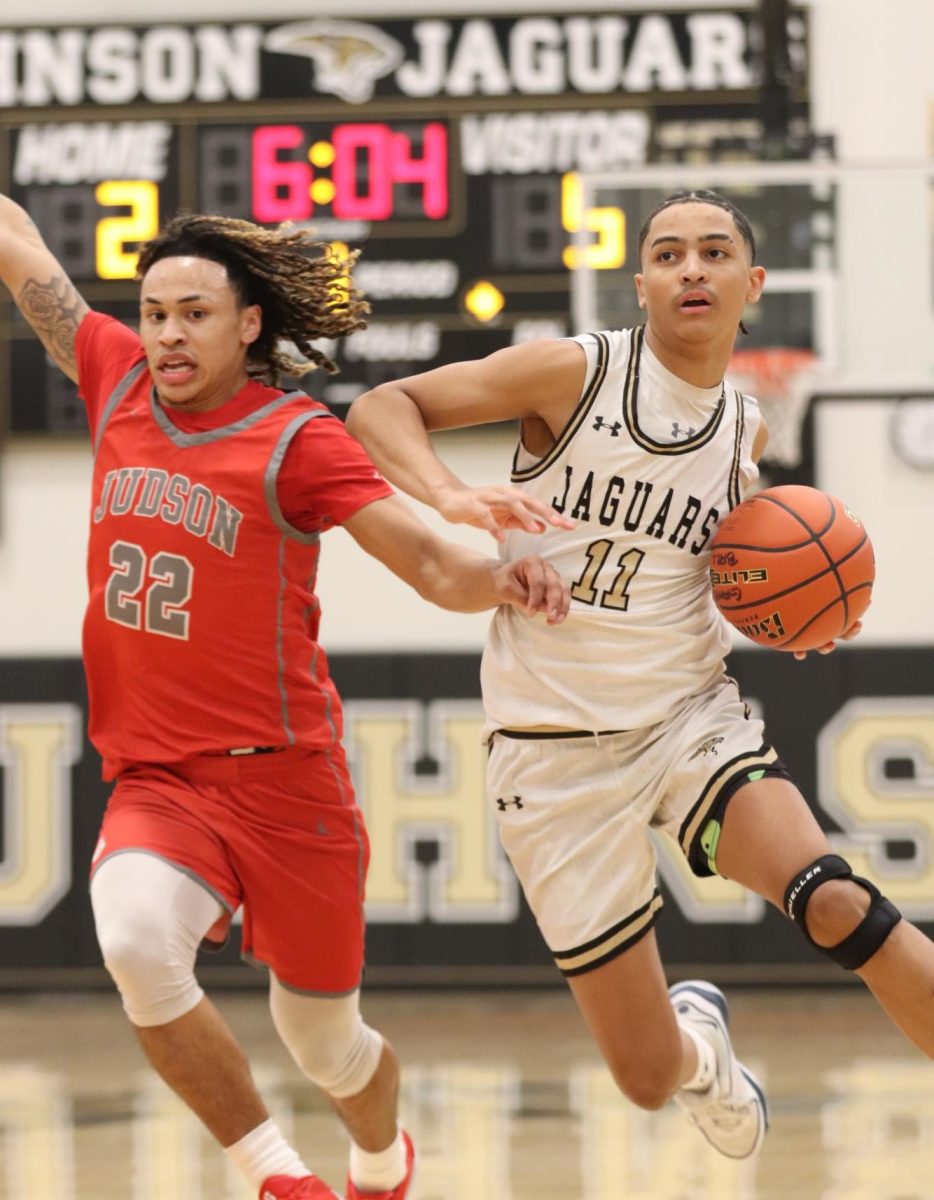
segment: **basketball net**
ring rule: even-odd
[[[769,431],[769,441],[763,456],[763,460],[784,467],[796,467],[801,463],[803,424],[811,394],[811,385],[816,373],[817,361],[814,351],[787,347],[737,349],[733,354],[727,374],[728,381],[740,391],[758,400],[763,417]]]

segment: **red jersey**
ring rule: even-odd
[[[318,640],[319,606],[314,592],[319,533],[391,491],[363,451],[328,410],[305,395],[248,383],[230,402],[207,413],[169,415],[156,398],[139,338],[119,322],[92,312],[79,327],[76,352],[81,391],[86,403],[95,451],[88,562],[89,602],[84,624],[84,654],[90,701],[89,735],[104,759],[104,778],[113,778],[131,762],[173,762],[208,752],[255,745],[324,747],[341,738],[341,705]]]

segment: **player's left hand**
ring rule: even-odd
[[[838,641],[846,641],[850,640],[858,635],[862,629],[862,621],[857,621],[854,625],[837,639],[817,648],[816,652],[823,655],[829,654],[836,649]],[[806,658],[808,651],[794,651],[794,658],[800,661]]]
[[[536,554],[503,564],[494,571],[494,582],[502,604],[510,604],[530,617],[545,613],[549,625],[559,625],[566,617],[570,604],[570,590],[552,566]]]
[[[471,488],[446,484],[436,489],[433,504],[445,520],[456,524],[461,523],[484,529],[500,542],[505,540],[507,530],[516,529],[541,535],[549,526],[568,530],[575,529],[575,522],[559,513],[551,506],[529,495],[517,487],[506,485],[493,485]]]

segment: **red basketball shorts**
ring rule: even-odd
[[[343,749],[338,744],[322,752],[295,748],[267,754],[244,756],[208,755],[169,765],[142,764],[120,773],[106,811],[91,871],[112,854],[136,849],[160,856],[203,884],[227,910],[206,936],[210,942],[223,942],[236,909],[243,907],[242,953],[245,959],[267,965],[285,985],[306,993],[345,994],[360,986],[364,952],[363,900],[370,849],[361,811],[357,807]]]

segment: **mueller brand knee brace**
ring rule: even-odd
[[[784,895],[784,909],[787,916],[798,925],[809,942],[818,950],[843,968],[854,971],[862,966],[877,952],[901,918],[901,914],[890,901],[883,896],[871,881],[854,875],[849,864],[840,855],[823,855],[801,871],[789,884]],[[818,887],[835,879],[848,880],[857,884],[869,893],[870,905],[864,917],[852,932],[834,947],[820,946],[810,935],[805,918],[809,900]]]

